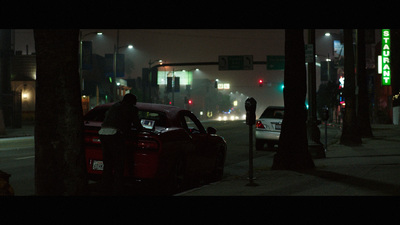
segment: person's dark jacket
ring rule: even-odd
[[[131,129],[131,125],[133,122],[133,127],[134,127],[139,130],[143,128],[141,124],[140,123],[138,115],[138,110],[136,106],[132,104],[125,104],[121,101],[116,103],[110,107],[106,114],[105,119],[103,122],[102,127],[109,127],[118,129],[118,130],[124,134],[127,134]]]

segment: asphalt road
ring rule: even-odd
[[[16,196],[29,196],[34,195],[34,146],[32,141],[27,144],[12,144],[6,145],[4,139],[0,149],[0,170],[11,174],[10,183],[14,189]],[[217,134],[224,137],[228,146],[227,156],[225,166],[224,177],[235,175],[240,172],[235,170],[235,164],[242,163],[249,159],[249,128],[242,119],[241,121],[204,121],[203,123],[204,127],[213,127],[217,129]],[[340,132],[338,128],[328,127],[328,144],[331,144],[337,140],[337,136]],[[267,155],[271,157],[275,154],[277,147],[260,151],[253,151],[253,156],[254,158]],[[321,136],[321,142],[325,143],[324,126],[320,124]]]
[[[11,176],[9,181],[14,190],[15,196],[29,196],[34,195],[34,145],[33,143],[29,144],[26,144],[23,146],[3,148],[0,148],[0,170],[12,175]]]

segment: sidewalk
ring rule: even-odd
[[[6,128],[6,134],[0,134],[0,139],[5,138],[25,137],[30,136],[34,136],[34,125],[32,124],[25,124],[27,125],[22,125],[22,127],[20,128]]]
[[[385,196],[400,195],[400,127],[395,125],[372,124],[374,138],[363,138],[363,142],[362,146],[352,147],[341,145],[337,142],[328,146],[326,154],[326,158],[318,159],[314,159],[316,169],[304,171],[270,170],[273,160],[273,154],[256,158],[253,161],[255,182],[259,186],[246,186],[249,182],[247,173],[248,169],[248,162],[239,163],[234,166],[245,171],[242,176],[232,176],[225,178],[221,181],[207,185],[178,194],[175,196]]]
[[[34,145],[34,126],[33,124],[31,125],[24,125],[23,124],[21,128],[6,128],[6,134],[4,134],[0,135],[0,149],[16,149],[21,147],[32,146]]]

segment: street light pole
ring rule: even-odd
[[[81,93],[84,89],[83,80],[82,72],[83,56],[83,43],[82,43],[84,38],[89,35],[94,34],[98,35],[102,35],[102,33],[95,31],[97,32],[91,32],[84,35],[83,36],[82,31],[80,31],[79,36],[79,54],[80,58],[79,63],[79,67],[80,85],[81,89],[80,87]]]
[[[119,99],[119,98],[117,94],[117,84],[116,80],[117,68],[117,59],[118,51],[120,48],[124,48],[127,47],[130,49],[134,48],[133,47],[132,45],[127,45],[119,47],[119,29],[117,29],[117,40],[116,45],[114,45],[113,63],[113,88],[114,102],[118,101]]]
[[[172,88],[172,104],[174,107],[175,103],[174,105],[175,101],[174,97],[175,87],[175,83],[173,87],[171,84]],[[175,82],[175,72],[173,67],[172,78],[172,82]]]
[[[115,44],[114,46],[114,50],[113,61],[113,95],[114,95],[113,100],[115,103],[118,99],[117,96],[117,91],[116,78],[116,74],[117,70],[116,67],[117,67],[116,63],[117,59],[115,58],[117,58],[117,54],[118,48]]]
[[[160,59],[156,60],[152,62],[150,58],[149,63],[149,72],[148,77],[149,93],[149,102],[152,103],[151,91],[152,81],[152,66],[151,68],[152,64],[153,64],[158,61],[160,64],[160,65],[162,64],[162,60]]]

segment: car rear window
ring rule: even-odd
[[[91,121],[100,122],[104,121],[105,117],[105,114],[109,108],[105,107],[100,107],[102,108],[96,108],[88,112],[88,113],[84,115],[84,121]]]
[[[155,126],[161,126],[166,127],[166,117],[165,113],[157,111],[145,111],[139,110],[139,119],[143,119],[154,120],[155,122]]]
[[[284,111],[283,109],[271,108],[267,108],[260,117],[261,118],[270,118],[283,119]]]
[[[139,119],[145,119],[154,120],[155,122],[155,126],[162,126],[166,127],[166,117],[165,113],[157,111],[153,111],[139,110]],[[102,107],[100,108],[96,108],[88,112],[84,117],[84,121],[93,121],[100,122],[104,121],[106,112],[110,108],[106,107]]]

